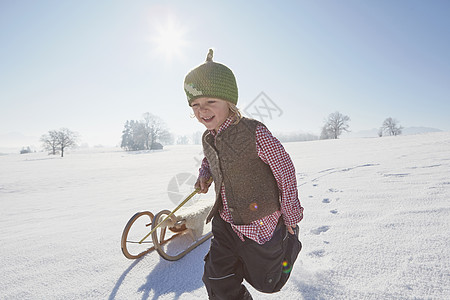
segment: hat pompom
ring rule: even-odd
[[[210,48],[207,55],[206,60],[206,62],[208,62],[212,61],[213,57],[213,49]]]

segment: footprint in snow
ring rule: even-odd
[[[335,214],[339,213],[338,212],[338,210],[330,210],[330,213]]]
[[[312,229],[311,232],[312,233],[316,235],[318,235],[325,232],[329,230],[331,228],[328,226],[322,226],[315,229]]]
[[[316,250],[309,253],[308,254],[309,256],[314,257],[321,257],[325,256],[325,250],[323,249],[319,249],[321,250]]]
[[[409,175],[409,173],[400,173],[396,174],[384,174],[384,177],[405,177]]]
[[[329,198],[324,198],[322,201],[322,203],[330,203],[331,202]]]

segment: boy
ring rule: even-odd
[[[278,292],[288,279],[293,264],[301,248],[301,244],[298,240],[298,228],[296,224],[303,218],[303,209],[298,199],[297,184],[293,163],[281,144],[261,122],[252,119],[244,118],[236,107],[238,96],[237,84],[233,73],[229,68],[221,64],[213,62],[213,53],[210,49],[205,63],[190,71],[185,77],[184,88],[188,101],[198,121],[206,126],[206,130],[202,138],[205,157],[199,172],[199,177],[195,186],[202,193],[206,193],[209,187],[208,180],[211,176],[215,182],[216,201],[205,222],[212,221],[213,237],[209,252],[206,256],[203,279],[210,299],[253,299],[242,282],[243,278],[259,291],[269,293]]]

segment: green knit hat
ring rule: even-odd
[[[209,97],[221,99],[232,103],[236,105],[238,98],[238,90],[235,77],[233,73],[229,68],[222,64],[218,63],[212,61],[213,55],[213,50],[210,48],[205,62],[192,70],[186,75],[184,82],[184,88],[190,107],[193,100],[202,97]]]

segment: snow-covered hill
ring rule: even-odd
[[[133,154],[119,151],[71,152],[62,159],[39,153],[0,156],[0,255],[0,299],[207,299],[201,279],[204,256],[208,250],[209,240],[179,261],[169,262],[161,259],[155,251],[136,261],[126,259],[120,251],[120,238],[126,222],[136,211],[149,210],[154,212],[175,207],[174,199],[168,193],[188,194],[187,186],[168,185],[180,173],[196,173],[201,155],[200,146],[171,146],[162,151]],[[276,295],[261,294],[250,288],[255,299],[450,299],[450,175],[450,132],[417,135],[364,139],[347,139],[292,143],[284,144],[296,164],[299,192],[306,216],[300,224],[303,247],[288,284]]]

